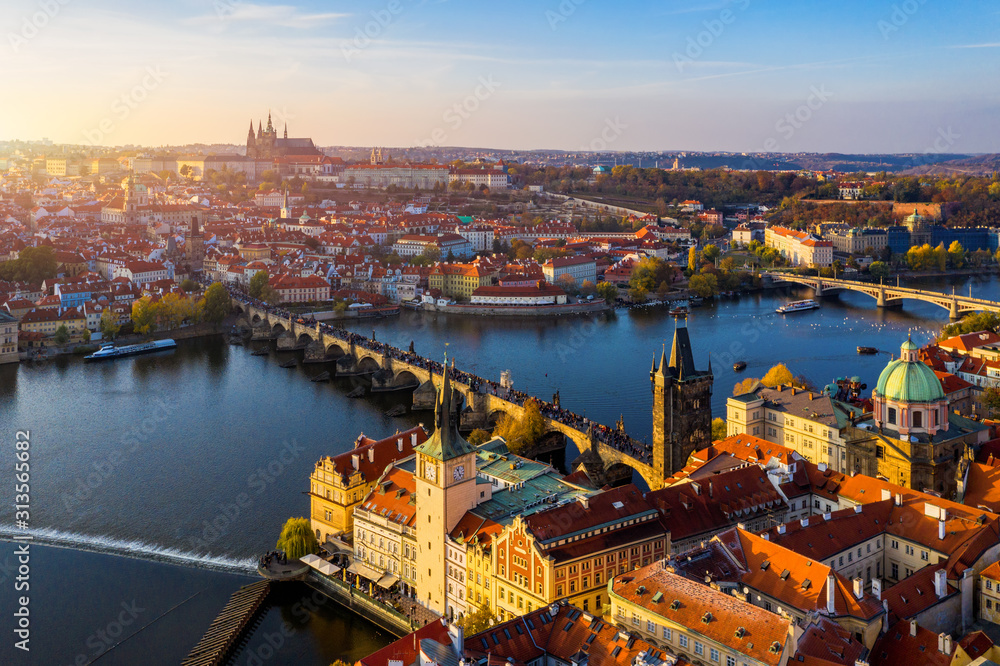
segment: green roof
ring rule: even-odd
[[[926,403],[939,401],[945,398],[944,392],[940,381],[931,368],[922,362],[898,359],[889,363],[879,377],[876,390],[880,396],[889,401]],[[904,350],[906,345],[911,343],[904,343]]]

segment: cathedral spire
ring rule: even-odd
[[[287,122],[285,122],[284,127],[283,138],[286,139],[288,138],[287,126]]]
[[[268,119],[267,132],[270,133],[274,131],[271,115],[270,111],[269,110]]]

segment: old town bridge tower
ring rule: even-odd
[[[664,348],[658,368],[654,360],[650,375],[653,394],[653,467],[665,479],[684,467],[690,454],[711,445],[711,402],[713,379],[710,359],[707,371],[698,371],[695,366],[691,344],[685,320],[682,316],[676,324],[669,360]]]

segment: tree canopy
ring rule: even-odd
[[[276,546],[278,551],[283,551],[289,559],[297,559],[309,554],[316,553],[319,549],[319,545],[315,535],[312,530],[309,520],[303,517],[295,518],[288,518],[282,529]]]
[[[494,430],[493,435],[502,437],[507,443],[508,448],[511,452],[519,454],[530,449],[540,440],[544,433],[544,418],[541,413],[537,400],[530,398],[524,403],[524,411],[521,417],[515,418],[506,414],[502,417]]]
[[[42,246],[25,248],[19,252],[18,259],[0,263],[0,279],[11,281],[20,281],[37,284],[47,279],[55,277],[58,263],[52,246]]]

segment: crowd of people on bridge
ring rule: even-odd
[[[472,391],[493,395],[522,407],[529,400],[536,400],[544,417],[593,436],[600,442],[624,453],[643,463],[650,464],[652,459],[652,448],[649,444],[635,440],[620,428],[613,428],[593,422],[585,417],[556,405],[540,400],[528,394],[461,370],[453,369],[452,376],[454,381],[468,385]],[[374,339],[374,330],[372,338],[324,323],[319,323],[320,332],[337,338],[347,343],[425,370],[433,374],[444,374],[444,365],[440,362],[425,358],[411,351],[405,351]],[[314,318],[297,318],[289,311],[254,298],[236,286],[226,285],[231,297],[256,308],[289,320],[299,320],[306,325],[314,327],[318,324]]]

